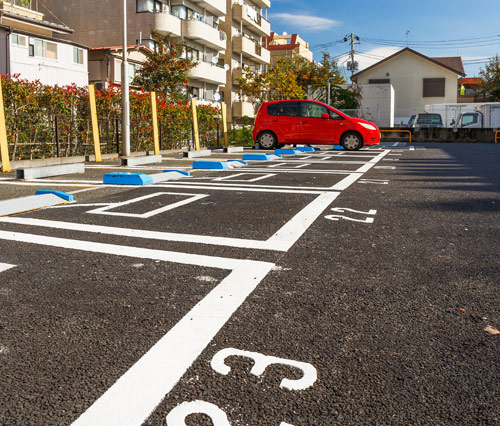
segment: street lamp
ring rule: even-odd
[[[130,156],[130,116],[129,93],[128,70],[128,61],[127,24],[127,0],[123,0],[123,49],[122,72],[122,125],[122,156]]]

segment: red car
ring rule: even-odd
[[[358,150],[363,146],[376,145],[380,143],[380,131],[376,125],[363,119],[353,118],[321,102],[306,100],[288,100],[280,101],[265,102],[260,108],[256,118],[253,133],[253,139],[263,149],[272,149],[287,144],[312,144],[341,145],[348,151]]]

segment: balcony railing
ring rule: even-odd
[[[180,37],[182,33],[181,30],[181,21],[178,17],[174,15],[169,12],[151,12],[151,24],[154,29],[160,32],[165,33],[169,33],[175,36]]]
[[[215,26],[197,19],[191,19],[189,20],[184,20],[182,24],[182,32],[184,37],[196,40],[200,42],[200,44],[206,45],[216,50],[225,50],[226,46],[226,34]]]
[[[235,20],[243,23],[243,25],[260,36],[266,36],[270,35],[271,29],[270,23],[257,11],[246,4],[233,4],[233,15]]]
[[[235,36],[233,40],[233,51],[246,57],[254,61],[259,63],[266,64],[270,63],[270,52],[265,48],[261,46],[258,42],[244,34],[240,34]]]
[[[188,71],[188,76],[192,79],[198,80],[214,84],[220,85],[224,85],[226,82],[226,70],[222,67],[209,62],[201,61],[197,63],[197,65]]]

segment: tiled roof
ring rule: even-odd
[[[434,57],[430,59],[432,59],[452,69],[457,71],[458,74],[465,75],[465,72],[463,64],[462,59],[461,57]]]
[[[462,78],[458,80],[459,85],[460,84],[469,85],[479,85],[484,81],[480,78]]]

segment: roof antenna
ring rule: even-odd
[[[406,47],[408,47],[408,38],[410,31],[411,30],[407,30],[405,34],[406,34]]]

